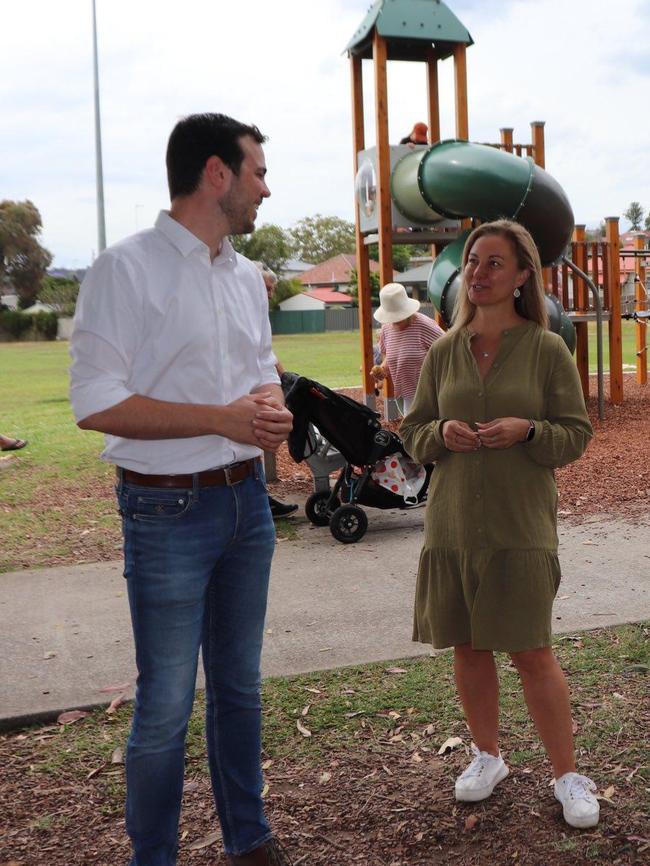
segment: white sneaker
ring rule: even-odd
[[[596,826],[598,822],[600,809],[598,801],[594,795],[598,789],[592,780],[587,777],[573,772],[568,772],[555,781],[554,790],[555,798],[562,804],[564,819],[569,825],[578,828],[584,828]]]
[[[500,754],[496,757],[487,752],[482,752],[472,743],[472,751],[475,756],[473,761],[457,779],[455,785],[455,800],[466,802],[474,802],[482,800],[490,796],[493,792],[495,786],[509,774],[509,770],[505,764]]]

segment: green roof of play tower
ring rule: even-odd
[[[455,44],[472,45],[473,41],[468,31],[442,0],[376,0],[355,32],[345,50],[351,54],[367,58],[372,58],[372,38],[374,29],[387,40],[388,60],[424,60],[428,47],[433,44],[436,57],[443,59],[451,55]]]

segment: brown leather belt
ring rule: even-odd
[[[180,475],[155,475],[143,474],[130,470],[117,467],[118,481],[121,473],[122,480],[127,483],[148,487],[165,488],[180,488],[191,489],[194,484],[194,478],[197,477],[199,487],[231,486],[256,473],[259,458],[250,458],[250,459],[221,468],[199,472],[194,476],[190,474]]]

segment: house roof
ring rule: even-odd
[[[397,277],[397,281],[405,285],[422,284],[427,283],[429,278],[433,264],[432,260],[417,266],[409,269],[403,272]]]
[[[328,289],[313,289],[302,293],[303,295],[323,302],[326,304],[348,304],[352,303],[352,299],[350,295],[340,292],[335,292]]]
[[[351,283],[351,273],[356,267],[356,253],[338,255],[310,268],[296,277],[304,285],[312,286],[345,285]],[[370,272],[379,272],[379,264],[371,259],[370,264]]]

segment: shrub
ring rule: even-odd
[[[32,317],[16,310],[4,309],[0,311],[0,330],[4,331],[11,336],[18,339],[32,326]]]
[[[58,320],[56,312],[49,312],[43,311],[27,316],[33,320],[33,329],[36,335],[40,336],[47,340],[55,340],[57,335],[58,327]]]

